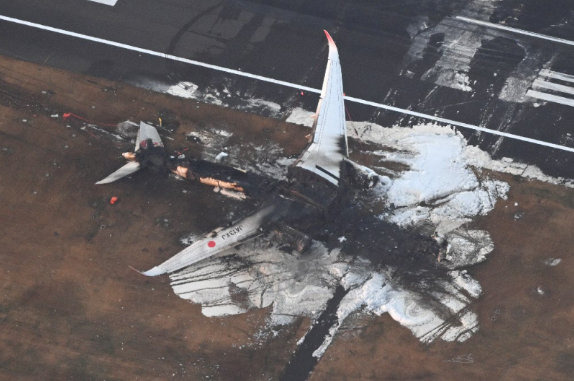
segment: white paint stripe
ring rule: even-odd
[[[274,79],[244,72],[238,70],[226,68],[176,56],[138,47],[100,38],[56,28],[0,15],[0,20],[11,22],[64,35],[99,43],[124,49],[171,60],[189,64],[227,73],[259,80],[306,91],[320,94],[321,90]]]
[[[574,88],[572,87],[559,84],[551,82],[545,81],[539,78],[538,78],[533,82],[532,86],[541,89],[546,89],[564,93],[574,95]]]
[[[566,82],[570,82],[574,83],[574,76],[562,73],[552,71],[548,69],[544,69],[540,70],[539,75],[549,78],[551,78],[561,80]]]
[[[473,19],[461,16],[456,16],[456,19],[483,26],[491,28],[496,29],[502,30],[514,33],[528,36],[545,40],[568,45],[570,46],[574,46],[574,41],[564,39],[541,34],[527,31],[520,29],[492,23],[480,20]]]
[[[322,90],[274,79],[214,65],[171,55],[151,50],[140,48],[125,44],[60,29],[6,16],[0,15],[0,20],[11,22],[35,28],[99,43],[145,54],[160,57],[171,60],[211,69],[275,84],[319,94]],[[495,135],[570,152],[574,152],[574,148],[569,147],[507,133],[453,120],[443,118],[395,107],[347,96],[344,96],[346,100],[370,106],[413,116],[438,122]]]
[[[528,96],[546,101],[557,103],[574,107],[574,99],[564,97],[545,93],[533,90],[528,90],[526,94]]]
[[[111,7],[115,6],[118,0],[87,0],[89,1],[99,3],[106,5],[113,6]]]
[[[430,120],[455,126],[487,133],[512,139],[522,141],[553,148],[570,152],[574,152],[574,148],[560,145],[517,135],[489,129],[482,127],[466,123],[443,118],[408,110],[360,99],[346,96],[345,99],[355,102],[380,108]]]

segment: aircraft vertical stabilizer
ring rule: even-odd
[[[135,144],[134,153],[141,149],[140,144],[146,140],[151,139],[153,145],[163,147],[163,144],[159,135],[155,127],[140,121],[140,125]],[[140,163],[133,161],[131,161],[126,164],[105,178],[95,183],[97,185],[111,183],[136,172],[140,169]]]

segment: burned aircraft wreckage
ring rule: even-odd
[[[245,172],[225,165],[194,159],[170,159],[166,153],[157,130],[152,126],[141,122],[134,152],[123,154],[129,163],[96,184],[110,183],[141,169],[171,172],[183,178],[220,188],[222,192],[235,197],[248,197],[254,199],[259,207],[258,211],[239,221],[210,233],[164,262],[142,273],[148,277],[172,273],[236,246],[246,241],[263,235],[281,245],[297,250],[303,255],[313,240],[322,242],[329,248],[339,248],[342,253],[348,253],[368,259],[376,268],[388,268],[395,274],[394,279],[417,289],[417,284],[427,284],[426,280],[441,278],[448,268],[440,261],[444,248],[429,234],[405,229],[377,217],[376,207],[366,196],[379,180],[379,176],[347,159],[348,154],[341,69],[337,49],[329,34],[325,31],[329,44],[329,56],[320,99],[317,108],[312,141],[294,165],[289,168],[288,181],[281,181]]]

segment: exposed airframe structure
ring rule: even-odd
[[[135,144],[134,153],[140,150],[142,141],[151,140],[154,145],[163,147],[163,144],[157,131],[154,127],[143,122],[140,122],[140,126]],[[129,162],[105,178],[95,183],[97,185],[110,183],[118,180],[126,176],[128,176],[136,172],[140,169],[140,164],[136,161],[129,161]]]
[[[320,98],[316,113],[316,120],[314,124],[314,138],[295,165],[322,178],[335,186],[339,186],[340,164],[348,155],[345,120],[344,99],[341,68],[337,48],[329,33],[325,31],[329,46],[329,55]],[[275,208],[271,206],[267,206],[254,214],[227,228],[193,243],[185,249],[161,264],[143,273],[148,276],[155,276],[176,271],[212,256],[241,243],[258,235],[262,226],[270,220]]]
[[[297,161],[294,166],[306,172],[311,176],[322,180],[334,187],[339,187],[340,171],[341,164],[347,157],[348,153],[345,120],[344,99],[341,68],[337,48],[328,32],[324,31],[328,41],[329,51],[328,60],[321,93],[316,112],[316,118],[313,128],[313,139]],[[272,204],[265,206],[255,213],[224,229],[210,233],[203,238],[193,243],[166,261],[141,274],[148,276],[154,276],[174,272],[222,252],[259,235],[263,231],[263,227],[275,219],[276,206]],[[154,144],[164,146],[155,128],[142,122],[136,141],[135,151],[139,150],[141,141],[151,139]],[[110,183],[139,170],[140,166],[136,161],[128,163],[96,184]]]

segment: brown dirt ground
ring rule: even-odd
[[[312,380],[345,379],[408,380],[412,379],[471,380],[570,380],[574,370],[574,274],[573,268],[572,231],[574,225],[574,192],[570,189],[537,182],[529,182],[515,177],[497,175],[511,185],[508,200],[499,202],[493,212],[478,221],[477,226],[490,232],[496,247],[487,261],[469,270],[483,287],[483,294],[471,307],[479,316],[480,331],[464,343],[435,342],[429,345],[421,344],[407,329],[401,328],[387,315],[381,317],[361,318],[349,323],[336,338],[315,370]],[[561,263],[553,268],[543,263],[549,258],[562,258]],[[524,213],[520,220],[513,217],[518,213]],[[545,295],[537,292],[539,286]]]
[[[204,318],[199,307],[174,296],[166,277],[145,278],[127,268],[130,264],[146,270],[182,248],[177,239],[189,231],[209,230],[217,225],[235,203],[213,196],[210,189],[191,185],[191,192],[182,194],[182,185],[174,181],[134,179],[103,188],[92,184],[122,164],[119,153],[130,148],[127,143],[115,143],[106,137],[49,115],[70,111],[103,124],[127,120],[156,120],[161,111],[170,110],[181,123],[168,145],[175,150],[187,147],[196,152],[202,148],[184,141],[184,132],[213,127],[233,130],[235,142],[273,140],[289,154],[298,154],[305,144],[306,129],[278,121],[176,98],[94,78],[87,77],[0,57],[0,253],[0,379],[206,379],[276,379],[310,322],[304,319],[272,336],[257,340],[256,335],[264,325],[268,310],[255,310],[243,315],[223,318]],[[485,291],[473,307],[480,320],[480,332],[465,343],[435,343],[425,346],[389,317],[355,317],[347,322],[314,371],[312,379],[567,379],[574,371],[574,331],[572,239],[574,192],[565,188],[503,176],[512,185],[508,200],[500,202],[491,214],[477,222],[477,226],[491,232],[496,248],[487,261],[471,270]],[[551,257],[563,259],[559,265],[551,268],[542,262]],[[115,194],[121,201],[112,207],[107,200]],[[515,221],[516,212],[524,215]]]
[[[147,183],[140,178],[100,188],[92,184],[122,164],[120,153],[132,147],[90,130],[82,131],[78,123],[69,124],[50,115],[71,112],[102,123],[112,123],[130,118],[134,120],[157,120],[160,110],[169,110],[180,117],[181,125],[170,146],[180,149],[186,144],[185,131],[212,127],[233,129],[239,145],[247,132],[255,139],[271,139],[285,145],[286,152],[295,153],[305,146],[305,131],[278,121],[183,100],[93,78],[89,78],[5,58],[0,58],[0,238],[0,379],[167,379],[174,375],[181,378],[196,379],[212,376],[219,379],[251,379],[276,377],[290,357],[291,350],[308,325],[305,320],[265,340],[262,348],[253,337],[264,325],[268,310],[255,310],[240,316],[225,318],[205,318],[198,307],[174,296],[167,277],[146,278],[129,269],[129,264],[145,269],[159,263],[182,248],[178,238],[192,231],[208,231],[222,221],[233,202],[214,196],[210,188],[195,186],[187,195],[182,193],[183,184],[166,179]],[[112,207],[107,202],[112,195],[119,196],[120,202]]]

